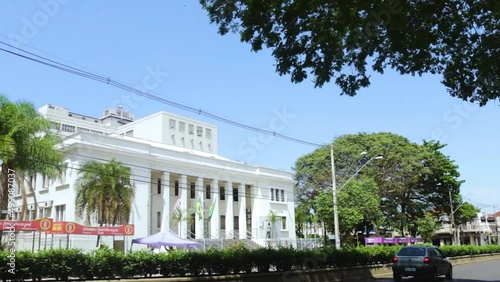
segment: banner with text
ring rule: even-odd
[[[4,220],[0,220],[0,230],[5,230],[26,231],[46,231],[51,230],[53,222],[53,218],[42,218],[37,220],[27,221]]]
[[[122,236],[134,236],[134,224],[129,224],[117,226],[113,226],[93,227],[81,225],[73,222],[53,222],[51,230],[46,231],[47,234],[68,234],[83,235],[87,235]]]

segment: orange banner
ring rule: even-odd
[[[53,225],[53,218],[42,218],[37,220],[27,221],[20,221],[4,220],[0,220],[0,230],[4,230],[10,231],[8,230],[17,231],[48,231],[52,229]]]
[[[89,235],[96,235],[113,236],[111,235],[120,236],[134,236],[134,225],[130,224],[117,226],[95,227],[91,227],[82,225],[72,222],[54,222],[52,225],[52,229],[45,232],[48,234],[66,234]]]

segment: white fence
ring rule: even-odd
[[[39,232],[18,232],[15,237],[16,247],[16,251],[27,250],[35,252],[42,250],[45,250],[59,248],[69,248],[80,249],[84,251],[89,251],[97,249],[96,245],[97,243],[97,236],[83,235],[49,235]],[[123,242],[123,237],[119,237],[113,238],[113,236],[100,236],[100,245],[107,245],[112,249],[116,241]]]

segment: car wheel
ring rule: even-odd
[[[402,281],[402,277],[401,274],[399,274],[393,273],[393,277],[394,281],[398,282]]]
[[[450,264],[449,267],[445,277],[447,278],[445,279],[452,280],[453,278],[453,272],[452,267]]]
[[[438,279],[438,273],[437,269],[434,269],[431,275],[431,281],[437,281]]]

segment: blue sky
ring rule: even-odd
[[[239,122],[315,143],[326,144],[337,136],[350,133],[387,131],[402,135],[416,142],[426,139],[437,139],[449,145],[443,151],[459,165],[463,180],[462,195],[488,212],[493,212],[493,204],[500,210],[500,200],[498,196],[500,164],[499,129],[493,125],[500,119],[500,106],[493,103],[481,108],[449,96],[437,76],[427,75],[422,77],[402,76],[388,69],[384,75],[374,74],[370,88],[361,90],[356,97],[339,96],[340,90],[333,84],[315,90],[311,82],[292,84],[288,76],[281,77],[274,72],[274,61],[268,49],[254,54],[248,45],[241,43],[236,35],[220,37],[197,1],[129,1],[82,1],[60,0],[24,1],[6,0],[0,2],[0,41],[19,42],[21,48],[101,74],[173,101],[196,107]],[[202,120],[217,125],[219,130],[219,155],[257,165],[290,170],[297,158],[314,150],[313,147],[266,136],[222,123],[131,94],[115,88],[56,70],[0,52],[0,92],[15,100],[23,99],[33,102],[37,108],[49,103],[65,107],[74,112],[100,117],[104,109],[121,104],[138,118],[163,110]]]

